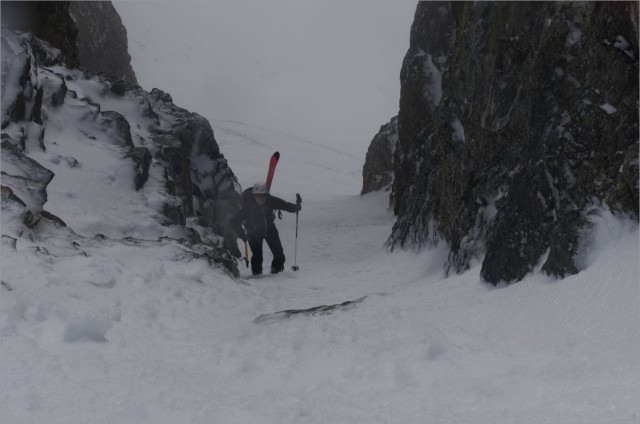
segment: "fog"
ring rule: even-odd
[[[398,113],[400,87],[399,76],[404,56],[409,46],[409,35],[416,3],[412,1],[254,1],[172,2],[130,1],[113,2],[127,29],[133,68],[142,87],[148,90],[157,87],[171,94],[176,104],[213,120],[232,120],[262,127],[318,143],[363,159],[369,144],[380,127]]]

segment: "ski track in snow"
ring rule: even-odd
[[[638,226],[604,213],[592,238],[595,247],[586,253],[589,269],[558,282],[537,273],[512,286],[494,289],[479,282],[479,266],[461,275],[444,278],[445,250],[387,252],[383,246],[394,222],[386,192],[359,197],[361,161],[238,123],[224,122],[220,129],[214,124],[217,140],[244,188],[266,177],[268,158],[275,149],[282,152],[271,193],[292,202],[300,192],[304,205],[299,217],[298,272],[292,271],[296,215],[284,213],[277,223],[287,258],[286,273],[253,279],[240,260],[241,278],[235,281],[202,261],[177,261],[184,248],[176,244],[135,246],[114,242],[81,245],[86,255],[66,255],[62,248],[53,256],[33,253],[37,244],[19,239],[17,252],[2,244],[2,278],[13,290],[0,287],[2,381],[0,385],[0,422],[7,423],[315,423],[477,423],[566,424],[637,423],[640,418],[638,403],[639,352],[638,289]],[[351,308],[324,315],[297,316],[263,325],[253,324],[258,315],[338,303],[368,297]],[[265,248],[265,269],[272,258]]]

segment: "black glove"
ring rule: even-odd
[[[295,212],[299,212],[301,209],[301,203],[297,203],[295,206],[294,210]]]

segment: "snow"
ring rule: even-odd
[[[464,143],[465,141],[465,135],[464,128],[462,124],[458,118],[455,118],[451,123],[452,131],[453,129],[452,137],[453,141]]]
[[[233,423],[412,423],[631,424],[640,421],[638,398],[640,338],[639,223],[594,205],[593,228],[581,235],[579,274],[558,281],[535,271],[518,284],[494,289],[480,282],[480,263],[467,272],[444,278],[447,247],[389,252],[383,247],[394,223],[386,192],[360,196],[362,159],[308,140],[235,121],[211,120],[220,147],[244,188],[265,178],[269,156],[276,150],[282,153],[271,192],[291,202],[301,193],[297,258],[300,272],[289,271],[294,256],[296,215],[285,213],[277,223],[288,260],[286,273],[254,279],[241,262],[241,278],[234,279],[191,254],[191,250],[178,242],[157,238],[178,230],[159,226],[153,218],[162,195],[160,170],[152,167],[149,181],[139,193],[133,187],[133,164],[123,159],[122,148],[99,139],[89,139],[70,123],[81,118],[68,96],[66,104],[50,112],[46,133],[47,151],[32,151],[29,156],[55,171],[45,208],[65,220],[76,233],[47,226],[19,237],[15,249],[3,241],[0,295],[0,350],[2,377],[0,385],[0,423]],[[134,132],[142,118],[130,99],[113,97],[89,80],[68,82],[71,88],[126,116]],[[325,314],[301,315],[255,324],[260,315],[360,300],[355,304]],[[8,211],[2,211],[2,230],[17,225]],[[486,220],[494,217],[496,197],[483,212]],[[64,157],[76,158],[81,166],[71,167]],[[97,231],[112,238],[93,238]],[[132,235],[148,241],[121,239]]]
[[[440,103],[443,95],[442,86],[442,73],[435,64],[432,55],[427,53],[422,52],[417,56],[424,56],[423,70],[425,77],[425,83],[423,89],[423,96],[427,101],[429,105],[433,108],[437,107]],[[436,60],[436,62],[441,62],[447,58],[440,58],[440,60]]]
[[[620,50],[631,59],[634,60],[635,56],[631,45],[626,39],[626,38],[621,35],[616,36],[616,40],[613,44],[614,47]]]
[[[617,111],[617,108],[616,108],[608,103],[605,103],[599,106],[602,110],[604,110],[607,114],[611,115]]]
[[[140,84],[148,92],[155,86],[171,94],[175,103],[203,115],[208,114],[218,119],[243,121],[307,138],[363,158],[377,128],[397,114],[400,89],[399,75],[403,58],[409,46],[408,34],[416,9],[415,1],[373,1],[362,7],[361,1],[318,1],[275,0],[267,2],[239,1],[188,2],[176,1],[154,1],[154,13],[150,13],[145,2],[115,1],[114,5],[127,29],[132,64]],[[327,131],[327,122],[337,131]]]
[[[583,33],[573,22],[567,21],[567,25],[569,28],[569,33],[565,40],[565,46],[568,48],[580,43],[581,38]]]

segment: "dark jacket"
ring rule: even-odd
[[[277,197],[268,194],[266,201],[262,206],[257,203],[252,192],[252,188],[248,188],[242,193],[243,202],[243,206],[239,213],[234,216],[231,221],[232,226],[240,238],[246,238],[242,225],[246,229],[246,233],[249,237],[257,235],[264,235],[270,227],[274,226],[275,216],[275,210],[282,210],[293,213],[299,211],[299,205],[287,202]]]

